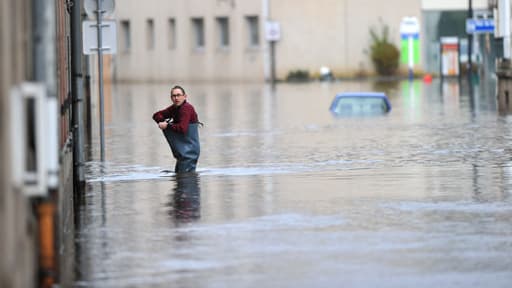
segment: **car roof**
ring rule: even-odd
[[[344,92],[336,94],[337,99],[339,97],[370,97],[387,98],[386,94],[382,92]]]

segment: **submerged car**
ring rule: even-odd
[[[391,105],[388,98],[385,93],[379,92],[346,92],[337,94],[331,103],[330,110],[335,116],[347,116],[382,115],[388,113],[391,109]]]

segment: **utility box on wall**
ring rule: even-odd
[[[46,196],[49,188],[56,188],[58,184],[58,117],[57,99],[53,97],[47,97],[45,84],[25,82],[11,89],[10,130],[10,139],[13,149],[11,161],[12,161],[13,185],[15,189],[21,191],[28,196]]]

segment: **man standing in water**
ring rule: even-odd
[[[198,128],[199,123],[197,114],[193,106],[186,101],[187,95],[181,86],[175,86],[170,90],[170,94],[172,105],[153,114],[153,119],[158,125],[163,132],[176,160],[175,173],[188,172],[194,172],[196,167],[200,152],[200,148]]]

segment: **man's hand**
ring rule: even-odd
[[[167,128],[169,124],[168,123],[164,121],[165,122],[160,122],[158,123],[158,127],[162,130],[166,129]]]

